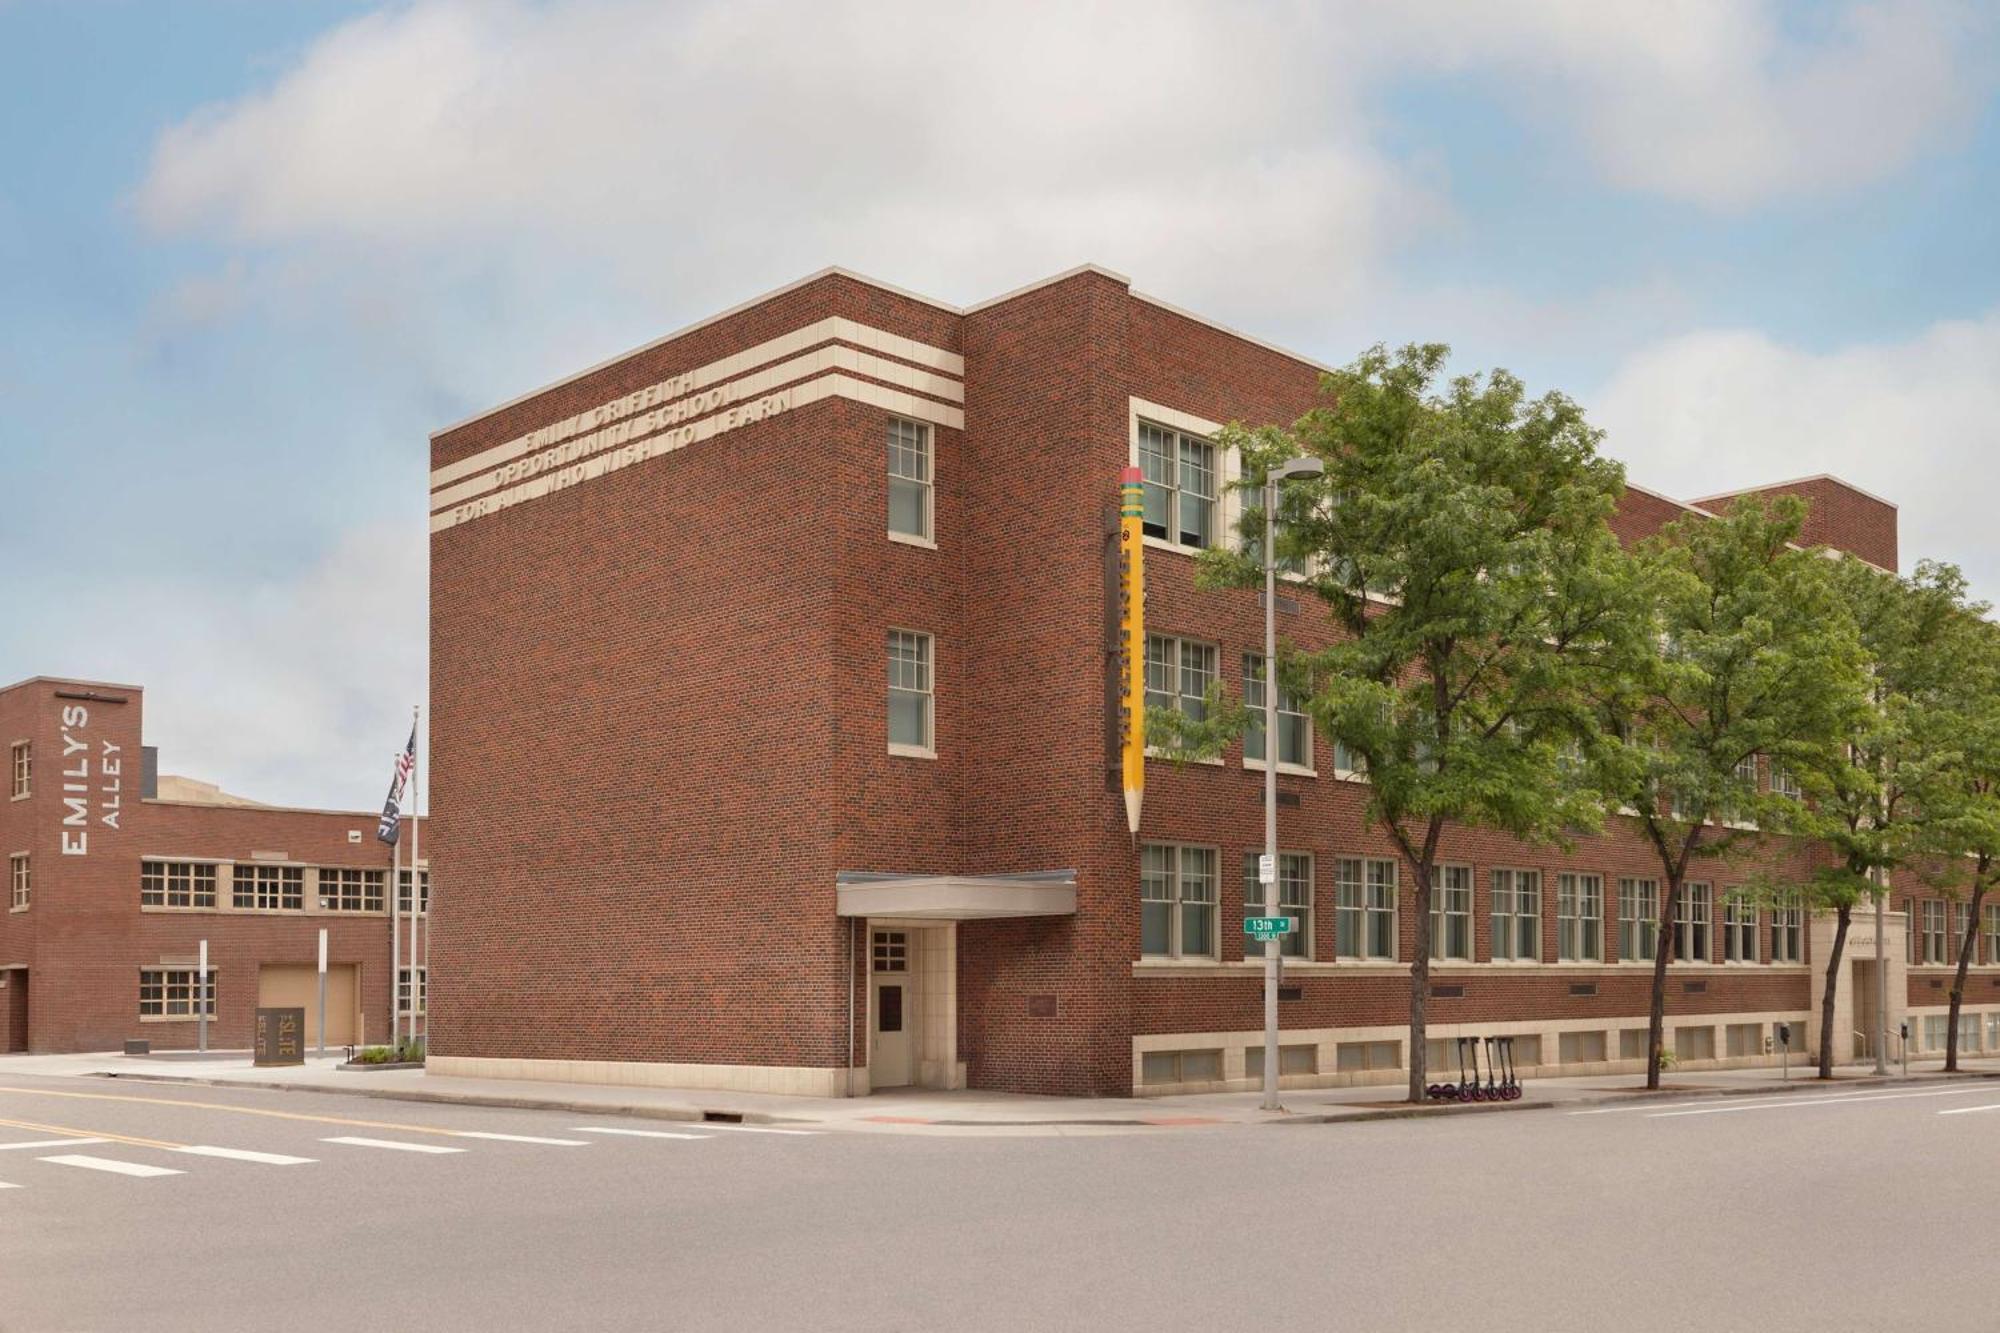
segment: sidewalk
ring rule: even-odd
[[[1809,1068],[1794,1067],[1787,1082],[1776,1068],[1669,1073],[1659,1094],[1645,1093],[1642,1074],[1541,1078],[1527,1081],[1520,1101],[1413,1107],[1401,1102],[1401,1085],[1286,1090],[1283,1114],[1264,1113],[1258,1092],[1220,1093],[1148,1098],[1063,1098],[981,1091],[899,1090],[846,1099],[630,1086],[442,1077],[414,1069],[371,1071],[341,1070],[335,1057],[284,1068],[255,1068],[246,1052],[212,1052],[205,1056],[177,1053],[138,1057],[115,1053],[0,1057],[0,1083],[11,1075],[40,1075],[325,1092],[409,1101],[636,1116],[664,1120],[718,1120],[889,1133],[1061,1135],[1147,1132],[1288,1123],[1309,1124],[1573,1107],[1660,1095],[1777,1095],[1954,1078],[2000,1078],[2000,1059],[1967,1059],[1958,1075],[1944,1076],[1940,1059],[1912,1063],[1906,1080],[1895,1065],[1888,1079],[1876,1079],[1867,1066],[1841,1066],[1831,1083],[1812,1079]]]

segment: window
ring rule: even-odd
[[[1804,799],[1802,787],[1792,773],[1774,762],[1771,768],[1771,791],[1775,794],[1796,801]]]
[[[1918,963],[1928,965],[1942,964],[1946,961],[1945,902],[1940,899],[1928,899],[1921,902],[1921,922]]]
[[[1734,771],[1737,780],[1746,784],[1754,790],[1760,789],[1760,771],[1758,758],[1754,754],[1739,761],[1736,765]]]
[[[887,634],[888,742],[892,752],[928,754],[934,751],[932,637],[927,634],[892,629]]]
[[[1983,907],[1982,916],[1983,933],[1985,937],[1985,959],[1988,964],[2000,963],[2000,905],[1987,904]]]
[[[1397,957],[1396,901],[1397,895],[1397,869],[1395,861],[1373,858],[1339,858],[1336,863],[1337,914],[1336,925],[1336,952],[1339,957],[1391,960]]]
[[[216,907],[217,865],[210,863],[144,861],[141,866],[141,906],[163,908],[197,908],[212,909]]]
[[[1336,1071],[1343,1073],[1398,1069],[1402,1067],[1400,1043],[1395,1041],[1345,1042],[1336,1045]]]
[[[408,967],[398,968],[398,1012],[402,1015],[423,1015],[426,1011],[427,989],[427,968],[420,966],[414,969],[415,977],[414,1009],[412,1006],[412,969]]]
[[[1281,767],[1288,766],[1310,770],[1312,766],[1312,729],[1297,695],[1280,681],[1277,694],[1278,759]],[[1263,763],[1266,756],[1264,730],[1266,701],[1265,692],[1265,664],[1262,655],[1245,655],[1243,697],[1249,716],[1244,739],[1244,756],[1247,763]]]
[[[1948,941],[1948,961],[1955,963],[1968,933],[1969,917],[1969,906],[1963,903],[1953,902],[1951,909],[1951,934]]]
[[[1723,906],[1723,943],[1724,961],[1732,963],[1754,963],[1758,961],[1757,948],[1757,910],[1754,904],[1732,896],[1725,898]]]
[[[1434,885],[1431,918],[1431,955],[1433,959],[1471,961],[1472,954],[1473,871],[1469,865],[1444,865],[1439,867]]]
[[[1622,961],[1645,961],[1654,959],[1656,949],[1658,894],[1657,880],[1625,878],[1619,881],[1619,956]]]
[[[1715,1059],[1715,1028],[1709,1025],[1675,1027],[1672,1031],[1672,1046],[1678,1061],[1711,1060]]]
[[[1281,954],[1288,957],[1309,958],[1312,932],[1313,859],[1310,854],[1279,852],[1277,865],[1279,914],[1294,917],[1294,931],[1281,937]],[[1244,916],[1263,915],[1264,894],[1257,876],[1259,852],[1246,852],[1244,856]],[[1263,957],[1263,945],[1245,936],[1245,958]]]
[[[238,909],[267,910],[302,910],[304,905],[303,884],[303,867],[287,865],[238,864],[233,867],[233,905]]]
[[[26,910],[31,904],[32,886],[30,854],[17,852],[9,857],[10,906],[13,911]]]
[[[384,910],[387,871],[379,869],[321,868],[318,872],[320,906],[323,910],[378,912]]]
[[[399,871],[397,902],[396,909],[399,913],[408,914],[410,910],[411,880],[412,870],[406,867]],[[418,870],[418,914],[428,914],[431,897],[431,872],[426,868]]]
[[[1162,1051],[1144,1052],[1141,1056],[1141,1083],[1147,1085],[1219,1082],[1222,1078],[1222,1052],[1218,1050],[1193,1050],[1189,1051]]]
[[[1606,1033],[1602,1030],[1563,1032],[1558,1037],[1558,1056],[1560,1064],[1592,1063],[1605,1061],[1607,1052]]]
[[[1314,1044],[1282,1045],[1279,1049],[1279,1073],[1281,1077],[1297,1075],[1310,1075],[1318,1073],[1318,1048]],[[1261,1083],[1264,1067],[1262,1046],[1245,1047],[1245,1076]]]
[[[888,532],[928,542],[932,539],[933,515],[932,460],[930,429],[924,424],[899,418],[891,418],[888,424],[887,448],[888,502]]]
[[[198,969],[141,969],[139,976],[139,1013],[141,1017],[192,1018],[200,1016],[197,1005],[212,1019],[215,1015],[215,972],[212,967],[206,975],[205,986],[198,981]]]
[[[1187,547],[1205,548],[1214,544],[1217,527],[1217,471],[1215,446],[1206,440],[1143,422],[1139,424],[1139,454],[1144,487],[1144,533]]]
[[[1713,889],[1708,883],[1684,883],[1679,892],[1676,904],[1675,959],[1690,962],[1706,962],[1712,960],[1711,948],[1713,915]]]
[[[1600,876],[1564,873],[1558,876],[1558,958],[1566,962],[1603,961],[1603,916],[1602,881]]]
[[[1217,856],[1215,849],[1167,844],[1146,844],[1142,849],[1141,884],[1141,955],[1168,957],[1214,957],[1216,952]]]
[[[1539,957],[1540,881],[1539,871],[1495,870],[1492,874],[1492,958],[1497,961],[1537,961]]]
[[[32,765],[31,742],[21,741],[13,744],[10,751],[11,793],[12,798],[24,798],[31,793]]]
[[[1771,913],[1771,963],[1796,963],[1802,961],[1803,906],[1800,895],[1794,892],[1778,900]]]
[[[1191,719],[1200,720],[1206,717],[1206,695],[1217,676],[1217,651],[1214,646],[1166,636],[1148,635],[1146,649],[1145,706],[1179,711]]]

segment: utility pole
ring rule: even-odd
[[[1264,529],[1262,548],[1264,583],[1264,852],[1258,872],[1265,916],[1281,916],[1278,904],[1276,786],[1279,746],[1277,727],[1278,677],[1275,652],[1275,512],[1280,482],[1323,475],[1324,465],[1318,458],[1303,457],[1291,459],[1267,472],[1263,490]],[[1264,940],[1264,1010],[1263,1111],[1282,1111],[1278,1093],[1279,1073],[1279,976],[1282,936],[1269,933]]]

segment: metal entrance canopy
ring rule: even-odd
[[[1075,869],[1005,875],[916,875],[880,872],[840,871],[836,876],[838,917],[890,917],[941,920],[967,920],[1074,915],[1076,910],[1076,873]]]

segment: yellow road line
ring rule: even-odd
[[[56,1097],[219,1111],[288,1120],[458,1137],[461,1132],[436,1127],[328,1116],[186,1100],[33,1088],[0,1087],[0,1093]],[[99,1137],[114,1137],[100,1133]]]
[[[69,1138],[91,1138],[137,1146],[179,1151],[188,1145],[98,1130],[83,1129],[12,1119],[0,1118],[0,1126],[50,1133]]]

